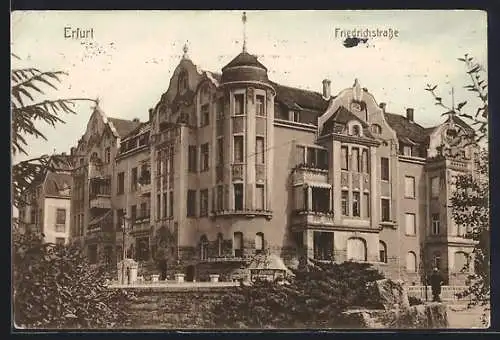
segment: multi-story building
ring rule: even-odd
[[[49,243],[64,244],[68,242],[70,234],[71,190],[72,184],[72,178],[71,174],[72,164],[71,157],[64,154],[51,156],[48,162],[50,168],[45,169],[32,183],[32,186],[24,193],[19,211],[19,224],[23,230],[30,230],[40,232],[44,234],[44,240]]]
[[[138,127],[140,123],[138,119],[132,121],[114,118],[108,118],[97,105],[89,120],[86,131],[78,142],[76,147],[71,148],[71,154],[75,160],[73,172],[73,187],[71,199],[71,236],[74,242],[78,242],[85,247],[90,262],[104,261],[110,264],[115,262],[115,255],[116,235],[113,220],[112,180],[116,170],[116,159],[119,149],[121,139]]]
[[[120,254],[123,241],[121,230],[124,220],[129,233],[125,240],[129,255],[143,261],[151,260],[159,250],[169,258],[172,270],[185,270],[190,278],[231,266],[240,267],[254,254],[267,252],[279,255],[288,265],[295,265],[308,258],[330,261],[364,261],[374,263],[390,276],[416,283],[434,266],[439,267],[450,284],[464,280],[462,269],[472,256],[473,242],[464,237],[466,230],[454,225],[448,203],[453,187],[453,175],[473,170],[477,148],[468,144],[475,131],[453,114],[439,126],[424,128],[414,120],[414,109],[408,108],[405,115],[388,113],[384,103],[378,104],[373,95],[357,81],[333,97],[330,92],[330,80],[324,80],[322,93],[284,86],[270,80],[267,68],[245,49],[217,73],[200,70],[185,54],[173,73],[169,87],[150,114],[148,123],[127,125],[127,133],[117,133],[104,119],[82,139],[78,154],[84,153],[84,165],[88,164],[94,152],[115,170],[107,170],[105,199],[93,203],[86,198],[81,203],[100,213],[90,215],[79,209],[73,214],[78,235],[82,235],[82,226],[87,226],[87,234],[96,218],[114,218],[106,223],[116,234],[115,243]],[[103,146],[88,141],[95,132],[101,139],[111,141],[111,156],[102,155]],[[89,168],[84,174],[82,192],[87,193],[94,180]],[[79,191],[75,181],[74,200]]]

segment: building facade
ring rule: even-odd
[[[453,175],[473,171],[478,149],[468,144],[475,132],[456,116],[451,115],[439,126],[424,128],[415,121],[414,110],[409,107],[404,115],[393,114],[356,80],[354,84],[332,97],[330,91],[330,80],[323,81],[323,92],[319,93],[277,84],[268,78],[268,69],[245,50],[217,73],[201,70],[185,54],[171,77],[169,87],[149,114],[148,123],[129,122],[122,133],[116,133],[111,121],[98,112],[91,119],[87,132],[73,152],[82,156],[81,170],[75,171],[72,209],[74,238],[86,235],[84,242],[93,244],[91,253],[110,252],[109,258],[120,259],[125,244],[127,255],[148,264],[161,255],[168,259],[171,270],[186,271],[190,278],[204,279],[206,272],[229,266],[242,267],[253,255],[265,252],[279,255],[289,266],[296,266],[310,258],[328,261],[360,261],[373,263],[390,276],[418,284],[432,267],[439,267],[450,284],[464,283],[463,267],[470,260],[474,243],[465,237],[467,229],[454,225],[448,203],[453,187]],[[103,170],[94,175],[94,164],[101,164]]]
[[[44,234],[44,240],[49,243],[62,244],[68,243],[70,236],[71,199],[72,177],[71,173],[72,167],[72,160],[64,153],[60,155],[53,155],[49,160],[48,164],[55,169],[47,170],[40,174],[33,182],[32,186],[26,192],[23,197],[19,211],[19,224],[23,230],[28,230],[40,232]]]

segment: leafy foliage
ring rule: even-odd
[[[76,114],[75,107],[78,101],[96,101],[85,98],[45,99],[38,97],[46,95],[47,89],[56,91],[66,73],[61,71],[42,71],[36,68],[31,67],[27,68],[14,68],[11,72],[11,112],[12,118],[11,131],[11,151],[14,156],[20,153],[28,155],[27,149],[28,143],[26,138],[30,136],[47,140],[45,136],[35,124],[41,122],[54,126],[58,123],[66,123],[60,116],[64,114]],[[14,206],[19,207],[21,195],[33,182],[48,165],[49,156],[42,156],[14,165],[13,172]],[[53,159],[52,166],[57,166]],[[20,59],[13,54],[14,58]]]
[[[380,307],[374,296],[371,284],[384,277],[375,269],[371,268],[369,264],[347,262],[340,264],[330,263],[326,264],[316,263],[305,270],[295,272],[295,277],[290,283],[281,285],[275,282],[257,281],[251,286],[241,285],[234,293],[224,296],[221,302],[215,306],[212,317],[215,327],[232,328],[302,328],[335,327],[341,318],[341,313],[349,307],[357,306],[362,307]]]
[[[473,57],[471,57],[466,53],[463,58],[458,58],[458,60],[464,62],[466,67],[466,72],[470,78],[470,83],[464,86],[469,92],[474,92],[481,101],[482,105],[472,112],[468,112],[464,109],[469,101],[462,101],[455,106],[451,106],[444,104],[442,99],[437,92],[437,85],[427,85],[426,90],[429,91],[435,100],[435,105],[447,110],[443,115],[448,115],[455,114],[462,118],[476,130],[476,137],[473,143],[477,143],[483,140],[487,139],[488,117],[488,86],[487,81],[485,78],[485,69],[475,61]]]
[[[466,174],[457,176],[455,180],[455,190],[450,200],[451,204],[453,219],[457,225],[469,226],[469,230],[466,237],[478,242],[473,251],[474,257],[474,269],[475,273],[469,277],[471,284],[465,292],[459,294],[460,299],[471,295],[473,304],[485,304],[489,302],[490,292],[490,230],[489,205],[488,152],[482,149],[476,171],[472,174]]]
[[[13,299],[15,323],[18,327],[29,328],[109,328],[118,325],[122,326],[128,324],[128,315],[124,306],[133,296],[123,290],[112,290],[107,288],[106,280],[111,278],[99,267],[89,265],[84,255],[78,247],[58,245],[43,242],[43,237],[34,233],[21,234],[16,233],[13,242]]]
[[[423,304],[423,301],[419,298],[412,296],[408,296],[408,298],[410,306],[419,305]]]

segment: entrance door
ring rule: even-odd
[[[195,267],[192,265],[191,265],[186,268],[186,281],[191,282],[193,282],[195,278]]]

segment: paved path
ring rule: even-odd
[[[458,305],[448,304],[448,319],[450,328],[463,328],[467,329],[476,328],[487,328],[482,324],[481,319],[482,314],[485,310],[484,307],[479,307],[467,308],[467,306],[462,304]]]

